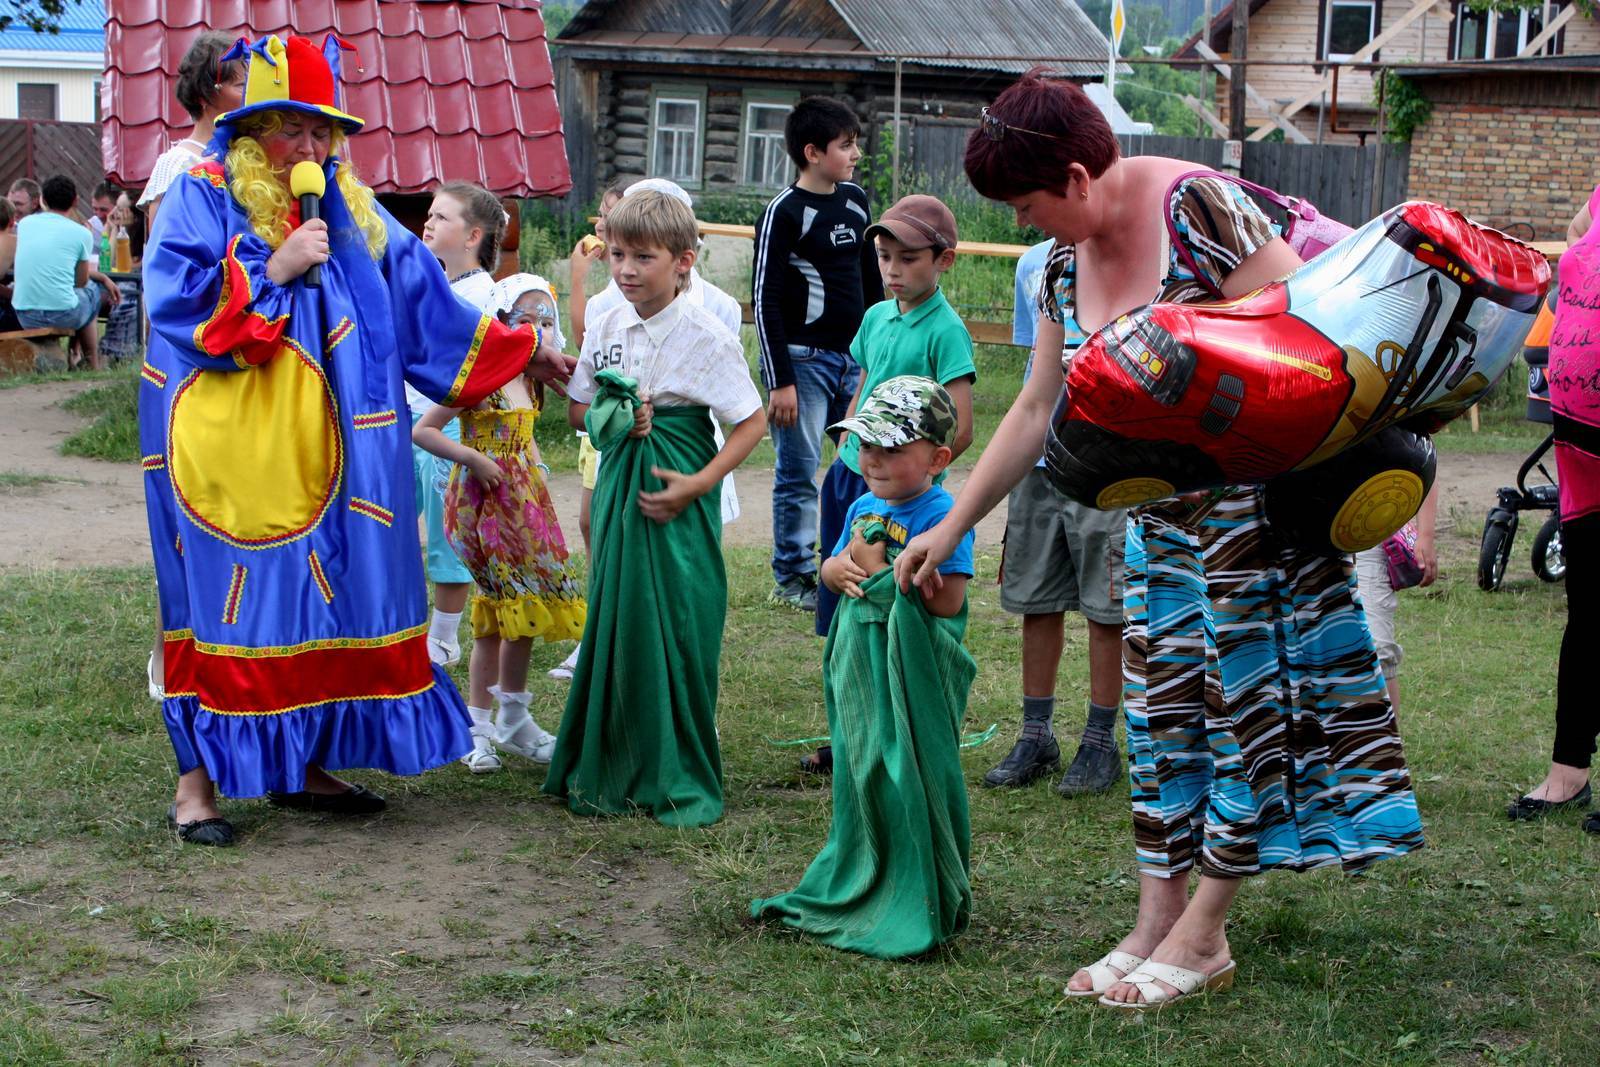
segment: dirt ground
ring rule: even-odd
[[[76,382],[56,382],[0,392],[0,470],[56,479],[0,501],[0,570],[140,565],[150,561],[141,474],[137,467],[62,456],[59,444],[84,424],[79,417],[62,409],[60,403],[86,387]],[[1457,515],[1476,524],[1494,501],[1495,489],[1512,481],[1521,457],[1515,454],[1451,454],[1441,464],[1441,526],[1446,528]],[[742,517],[724,530],[725,541],[733,546],[770,544],[770,470],[747,468],[737,474]],[[579,486],[577,474],[556,474],[551,480],[551,493],[564,524],[576,535]],[[1003,532],[1004,508],[998,508],[978,528],[978,546],[998,546]],[[958,493],[967,473],[961,469],[952,473],[948,488]]]

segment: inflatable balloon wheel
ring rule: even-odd
[[[1397,427],[1391,427],[1316,466],[1272,479],[1265,486],[1265,508],[1269,527],[1282,544],[1325,554],[1350,554],[1378,545],[1415,516],[1433,482],[1436,470],[1436,453],[1430,440]]]
[[[1084,506],[1107,510],[1129,507],[1171,497],[1176,493],[1221,484],[1224,479],[1218,464],[1195,446],[1179,442],[1134,440],[1083,420],[1068,420],[1050,425],[1044,453],[1047,476],[1058,491]]]

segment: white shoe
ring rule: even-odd
[[[150,699],[157,702],[164,701],[165,697],[164,685],[156,680],[154,666],[154,653],[152,650],[147,661],[147,689]]]
[[[554,679],[570,681],[573,676],[581,648],[581,644],[574,648],[567,658],[560,664],[547,672],[548,676]]]
[[[1125,976],[1121,981],[1135,986],[1143,999],[1136,1001],[1115,1001],[1102,996],[1096,1000],[1099,1004],[1116,1009],[1136,1011],[1156,1008],[1199,994],[1225,991],[1233,986],[1237,966],[1233,960],[1211,974],[1147,960],[1139,968]],[[1163,983],[1176,989],[1176,993],[1167,993],[1157,982]]]
[[[458,663],[461,657],[461,649],[459,643],[447,643],[439,640],[430,635],[427,639],[427,648],[430,661],[437,666],[447,667]]]
[[[485,774],[500,770],[502,765],[493,748],[495,733],[492,710],[468,706],[468,711],[473,721],[471,732],[474,747],[471,752],[460,758],[460,762],[473,774]]]
[[[473,774],[485,774],[502,770],[502,764],[493,747],[493,739],[488,736],[481,736],[475,730],[473,735],[474,745],[472,752],[460,758],[460,762]]]
[[[1077,990],[1069,986],[1064,989],[1065,996],[1073,998],[1098,997],[1129,975],[1146,962],[1145,958],[1114,949],[1095,962],[1083,968],[1091,979],[1091,989]]]
[[[499,714],[495,728],[495,741],[498,746],[540,764],[547,764],[551,762],[557,738],[543,729],[527,712],[531,696],[526,693],[507,694],[500,691],[498,687],[490,687],[490,691],[499,704]]]

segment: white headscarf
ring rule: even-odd
[[[651,177],[642,179],[628,186],[624,192],[624,197],[643,191],[655,191],[676,199],[692,210],[694,206],[692,199],[689,193],[676,183],[668,179]]]
[[[550,297],[552,310],[558,310],[558,303],[553,286],[544,277],[524,272],[511,275],[495,284],[492,297],[492,306],[499,315],[512,310],[520,297],[530,291],[542,292]],[[559,350],[565,350],[566,342],[560,326],[560,316],[555,314],[554,337],[547,339]]]

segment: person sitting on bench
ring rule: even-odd
[[[97,343],[96,318],[100,308],[100,291],[95,282],[104,287],[111,306],[121,300],[117,285],[94,268],[89,229],[70,215],[77,200],[77,189],[70,178],[58,175],[44,182],[42,192],[44,210],[23,219],[17,224],[16,274],[13,301],[22,328],[61,328],[75,331],[73,343],[94,370],[102,365]]]

